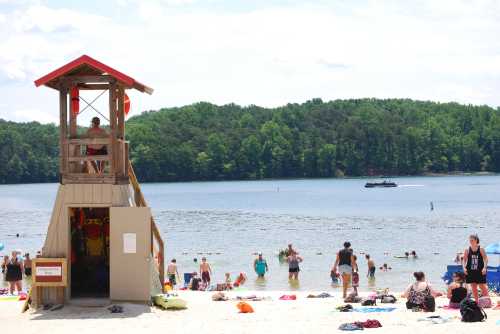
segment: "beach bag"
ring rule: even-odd
[[[365,299],[367,300],[363,300],[361,303],[362,306],[372,306],[376,305],[376,301],[372,299]]]
[[[480,322],[488,318],[487,317],[487,316],[483,309],[481,309],[475,301],[468,299],[464,299],[460,304],[460,311],[462,318],[461,320],[464,322]]]
[[[382,327],[381,323],[377,320],[373,319],[369,319],[364,322],[362,322],[360,323],[363,328],[377,328]]]
[[[362,302],[362,298],[358,296],[353,292],[354,293],[349,294],[344,300],[345,303],[360,303]]]
[[[387,296],[382,296],[381,301],[381,303],[395,303],[397,300],[395,296],[391,295],[385,295]]]
[[[254,313],[254,311],[250,304],[249,304],[245,302],[239,302],[237,305],[237,307],[240,311],[240,313]]]
[[[224,293],[220,292],[219,292],[212,294],[212,300],[215,301],[226,301],[228,300],[228,296],[227,298]]]
[[[353,308],[352,305],[348,304],[347,304],[345,305],[344,305],[337,307],[337,310],[340,312],[352,312]]]
[[[426,312],[435,312],[435,306],[436,306],[434,297],[430,295],[429,295],[424,298],[423,306],[423,310]]]
[[[492,302],[490,298],[486,296],[484,297],[480,297],[478,300],[478,305],[479,307],[484,309],[485,308],[492,308]]]

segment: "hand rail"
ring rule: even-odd
[[[111,142],[111,138],[105,137],[107,138],[104,137],[100,138],[79,138],[69,139],[67,140],[68,144],[73,145],[103,145],[110,144]]]

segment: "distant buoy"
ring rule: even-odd
[[[4,248],[4,244],[2,243],[0,243],[0,250],[1,252]]]

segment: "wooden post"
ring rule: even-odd
[[[69,128],[69,132],[70,138],[74,139],[75,138],[77,137],[77,114],[75,109],[74,111],[74,104],[72,100],[71,99],[70,108],[70,116],[69,121],[70,119]],[[70,98],[73,99],[73,96],[72,98],[70,93]]]
[[[108,154],[110,157],[110,169],[112,174],[116,175],[117,168],[116,159],[117,137],[116,133],[117,129],[117,121],[116,98],[116,92],[117,88],[116,81],[114,81],[110,84],[109,97],[109,101],[110,123],[110,131],[111,141],[110,148],[108,148]]]
[[[118,122],[117,137],[122,140],[118,143],[117,156],[118,165],[117,167],[119,176],[122,177],[126,175],[126,171],[125,169],[127,165],[124,159],[125,157],[124,151],[125,145],[124,141],[125,139],[124,113],[124,88],[121,84],[118,87],[118,97],[117,101],[118,105]]]
[[[61,178],[67,171],[67,94],[68,90],[66,85],[61,84],[59,91],[60,91],[59,104],[60,102],[60,170]]]

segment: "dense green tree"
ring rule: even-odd
[[[141,181],[180,181],[201,180],[322,177],[374,175],[413,175],[461,171],[468,172],[483,171],[500,172],[500,108],[396,99],[356,99],[325,102],[320,99],[313,99],[301,104],[291,104],[271,109],[251,105],[246,107],[231,104],[220,106],[202,102],[178,108],[171,108],[145,112],[128,120],[126,134],[130,144],[130,156],[137,174]],[[16,123],[0,120],[0,183],[31,182],[55,182],[58,176],[58,128],[54,125],[43,125],[35,122]]]

